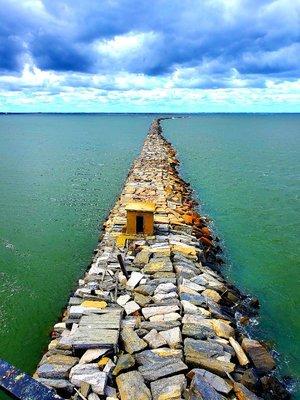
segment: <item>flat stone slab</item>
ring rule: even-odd
[[[153,316],[166,314],[175,312],[179,310],[179,307],[176,305],[171,305],[169,306],[160,306],[146,307],[142,309],[142,312],[145,318],[147,319]]]
[[[138,370],[143,376],[145,380],[150,382],[155,381],[160,378],[175,374],[175,373],[187,370],[188,368],[181,359],[182,353],[180,350],[174,350],[166,348],[160,348],[162,349],[149,350],[144,351],[141,353],[136,354],[135,358],[138,364],[141,364]]]
[[[118,330],[110,329],[102,329],[96,326],[95,327],[85,326],[79,326],[75,332],[70,339],[71,346],[75,348],[79,348],[83,349],[87,348],[110,347],[116,346],[118,342],[119,332]]]
[[[111,312],[113,313],[99,314],[93,314],[87,315],[82,316],[82,317],[79,324],[80,327],[95,327],[103,329],[120,329],[121,313],[119,312]]]

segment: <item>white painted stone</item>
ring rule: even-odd
[[[145,318],[147,319],[153,316],[157,315],[161,315],[171,313],[178,311],[179,311],[179,307],[176,305],[171,305],[167,306],[163,306],[151,307],[146,307],[142,309],[142,312]]]
[[[95,360],[105,354],[108,350],[109,349],[88,349],[83,355],[80,360],[79,363],[79,364],[90,363],[90,362]]]
[[[124,307],[126,303],[130,300],[131,296],[127,294],[123,295],[122,295],[118,297],[117,302],[120,306]]]
[[[133,271],[128,281],[127,282],[126,286],[130,289],[134,289],[138,284],[144,277],[144,275],[143,274],[139,272]]]
[[[172,283],[162,283],[164,284],[159,284],[155,290],[155,292],[153,293],[157,294],[175,292],[177,291],[177,287]]]
[[[163,322],[172,321],[176,321],[180,319],[181,317],[181,315],[177,313],[173,312],[174,313],[169,313],[160,315],[156,315],[149,318],[150,322],[160,322],[165,321]]]
[[[140,306],[134,301],[129,301],[129,302],[125,304],[124,308],[127,315],[129,315],[139,310],[140,310]]]

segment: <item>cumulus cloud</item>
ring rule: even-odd
[[[269,90],[272,84],[277,85],[287,82],[295,83],[300,77],[299,55],[300,47],[300,0],[191,0],[104,0],[100,2],[96,0],[75,1],[67,0],[0,0],[0,88],[4,91],[49,95],[63,93],[70,94],[72,87],[84,92],[90,99],[96,93],[110,97],[122,92],[124,96],[133,91],[154,92],[160,88],[171,95],[176,89],[189,91],[259,89]]]

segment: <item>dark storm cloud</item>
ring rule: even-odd
[[[0,0],[0,69],[9,71],[18,72],[28,56],[41,70],[68,71],[90,73],[116,73],[122,71],[133,73],[141,73],[151,76],[163,76],[183,67],[193,68],[200,73],[210,77],[206,82],[194,83],[195,87],[227,87],[228,83],[222,80],[234,69],[242,76],[257,76],[252,80],[262,85],[259,75],[278,76],[282,79],[291,79],[299,76],[299,16],[300,4],[299,0],[289,1],[246,0],[242,1],[218,0],[152,0],[101,0],[86,0],[82,1],[66,0],[44,0],[38,6],[38,1],[32,0],[15,1],[11,0]],[[140,42],[124,51],[113,43],[115,37],[131,37],[136,35]],[[104,51],[100,43],[107,43]]]

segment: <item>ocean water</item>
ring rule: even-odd
[[[32,373],[49,340],[49,334],[78,279],[83,273],[91,259],[92,251],[97,242],[102,222],[117,198],[131,163],[139,152],[153,115],[0,115],[0,356],[26,371]],[[259,337],[271,342],[280,355],[282,373],[299,377],[300,356],[299,351],[300,336],[299,317],[299,227],[297,223],[299,212],[299,185],[300,115],[239,115],[203,115],[164,121],[165,133],[177,149],[181,162],[181,172],[195,190],[195,195],[201,202],[201,212],[210,216],[215,230],[222,239],[226,258],[224,273],[242,290],[259,298],[261,305],[259,324],[253,328]]]

